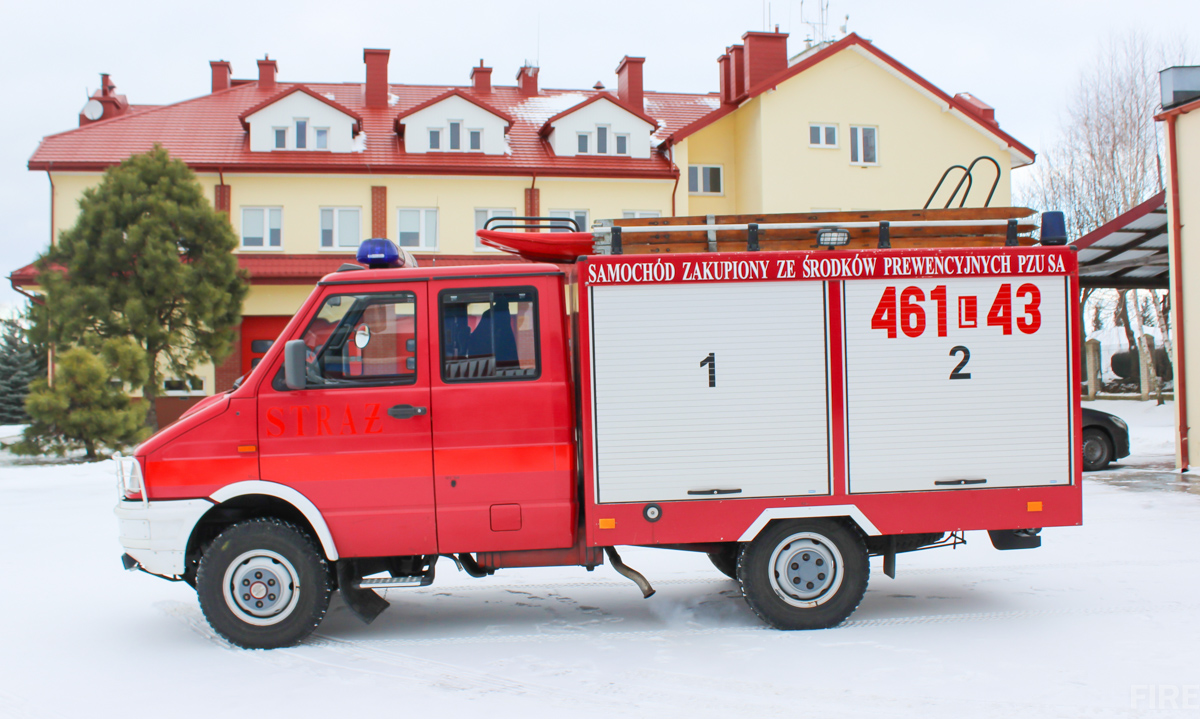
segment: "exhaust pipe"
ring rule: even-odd
[[[614,547],[605,547],[604,550],[613,568],[619,573],[634,582],[643,593],[644,598],[648,598],[655,594],[655,591],[643,575],[635,570],[625,565],[616,551]]]

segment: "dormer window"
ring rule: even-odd
[[[589,153],[589,147],[590,133],[578,133],[578,139],[577,152],[580,154],[585,154]]]
[[[286,128],[275,128],[274,131],[275,143],[274,145],[275,149],[286,149],[286,142],[287,132]]]
[[[615,135],[616,154],[621,155],[628,155],[628,144],[629,136],[626,134]]]
[[[449,126],[449,150],[461,150],[461,122],[450,121]]]
[[[431,129],[429,132],[429,148],[432,150],[437,150],[441,149],[441,129]]]
[[[249,133],[250,152],[293,151],[319,151],[333,153],[348,153],[356,151],[356,135],[361,133],[361,118],[350,109],[338,104],[330,94],[321,95],[304,86],[295,86],[241,113],[238,118]]]
[[[608,154],[608,127],[604,126],[597,126],[596,131],[597,143],[596,152],[599,154]]]
[[[482,147],[482,130],[469,130],[469,149],[473,151],[479,151]]]
[[[307,149],[307,120],[301,119],[295,120],[296,136],[296,149]]]
[[[651,156],[651,135],[659,125],[655,119],[621,103],[617,98],[604,92],[599,93],[547,119],[539,131],[539,135],[547,140],[555,155],[565,157],[586,155],[617,156],[645,159]]]
[[[473,152],[488,155],[503,155],[512,152],[506,137],[513,120],[473,95],[455,88],[401,113],[395,120],[396,130],[404,137],[404,152],[409,153],[448,152]]]
[[[316,136],[316,149],[324,150],[328,148],[328,128],[318,128],[315,130]]]

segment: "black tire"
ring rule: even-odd
[[[742,545],[736,543],[732,543],[718,551],[706,553],[715,568],[728,577],[735,580],[737,579],[737,572],[738,556]]]
[[[1094,428],[1084,428],[1083,433],[1083,444],[1082,448],[1083,466],[1084,471],[1096,471],[1105,469],[1113,459],[1114,451],[1112,442],[1106,433],[1102,430]]]
[[[744,597],[755,613],[770,626],[783,630],[822,629],[838,625],[854,612],[865,594],[870,571],[866,546],[859,533],[836,520],[827,519],[777,521],[767,527],[740,554],[738,575]]]
[[[196,580],[199,602],[206,619],[216,632],[237,646],[254,649],[267,649],[296,645],[315,630],[325,616],[333,589],[330,569],[313,539],[305,532],[293,525],[272,517],[245,521],[228,527],[208,546],[200,560]]]

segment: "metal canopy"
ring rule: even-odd
[[[1130,289],[1167,289],[1169,285],[1168,226],[1165,192],[1161,192],[1070,244],[1078,249],[1080,287]]]

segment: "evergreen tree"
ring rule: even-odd
[[[88,460],[98,459],[102,448],[118,449],[135,443],[150,434],[145,422],[146,403],[131,401],[101,358],[82,348],[71,348],[60,355],[57,362],[53,387],[44,376],[33,381],[26,402],[26,408],[32,419],[21,440],[9,447],[14,453],[27,455],[53,453],[63,457],[67,452],[83,449]],[[106,344],[104,353],[108,362],[141,359],[139,350],[125,342],[113,341]]]
[[[183,378],[201,362],[221,363],[231,349],[247,286],[232,253],[238,242],[226,216],[212,209],[190,169],[158,145],[148,153],[134,156],[106,171],[100,185],[83,193],[78,220],[39,261],[40,279],[45,289],[46,302],[35,310],[34,339],[97,349],[106,338],[131,338],[141,349],[140,359],[144,364],[142,394],[145,401],[147,427],[158,429],[154,404],[165,372]]]
[[[24,424],[30,421],[23,405],[31,382],[46,375],[45,356],[29,341],[25,328],[16,320],[0,320],[0,424]]]

